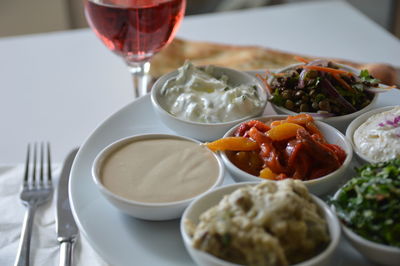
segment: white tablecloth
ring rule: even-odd
[[[0,265],[5,266],[14,264],[16,254],[18,247],[22,224],[26,208],[19,199],[19,195],[24,169],[23,164],[18,166],[0,167],[0,244]],[[44,266],[49,266],[58,265],[59,257],[59,245],[56,238],[57,238],[55,226],[55,203],[56,197],[55,193],[51,200],[38,208],[35,216],[33,232],[31,242],[31,250],[30,257],[31,265]],[[84,236],[80,236],[74,247],[74,265],[90,266],[94,265],[103,266],[107,265],[92,249],[83,237]],[[57,164],[53,169],[55,179],[54,185],[57,186],[57,181],[61,166]]]

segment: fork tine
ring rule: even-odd
[[[36,169],[37,157],[37,144],[35,141],[34,145],[33,154],[33,165],[32,182],[32,186],[35,186],[36,180],[36,175],[37,167]]]
[[[28,179],[29,171],[30,155],[30,144],[28,144],[27,151],[25,166],[25,168],[23,184],[24,187],[28,186]]]
[[[40,144],[40,185],[43,185],[43,181],[44,165],[44,145],[42,141]]]
[[[53,185],[50,183],[52,182],[52,178],[51,161],[50,144],[51,143],[47,142],[47,167],[48,167],[47,171],[48,177],[48,181],[49,185]]]

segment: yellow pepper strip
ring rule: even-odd
[[[300,129],[304,129],[304,127],[294,123],[285,123],[276,126],[267,131],[268,138],[269,136],[272,140],[279,141],[283,140],[296,136],[297,130]]]
[[[260,176],[258,176],[264,179],[275,180],[276,180],[277,174],[273,173],[270,169],[270,168],[267,167],[265,168],[260,171]]]
[[[215,151],[223,151],[227,150],[232,151],[250,151],[259,149],[259,145],[255,142],[245,137],[227,137],[225,138],[219,139],[210,143],[205,143],[205,144],[210,150]]]

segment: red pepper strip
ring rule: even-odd
[[[257,142],[260,146],[261,150],[260,155],[264,161],[266,166],[270,168],[272,172],[277,173],[286,173],[286,171],[284,167],[280,164],[277,152],[272,144],[272,140],[267,136],[263,133],[259,131],[256,127],[252,127],[249,131],[248,133],[250,138]]]
[[[342,164],[346,158],[346,153],[340,146],[333,144],[325,143],[321,144],[330,150],[334,153],[335,153],[338,158],[339,163]]]
[[[241,136],[248,137],[248,133],[247,131],[253,127],[255,127],[260,131],[264,133],[271,129],[270,128],[270,127],[264,123],[260,121],[256,120],[251,120],[251,121],[244,123],[240,124],[240,125],[234,133],[234,136]]]
[[[306,122],[305,126],[307,130],[308,130],[311,135],[315,135],[318,136],[318,140],[322,142],[326,142],[326,141],[323,135],[316,125],[312,122]]]
[[[344,74],[350,76],[354,75],[350,72],[343,70],[326,67],[319,66],[313,65],[300,65],[299,67],[308,69],[313,70],[319,71],[326,72],[333,74]]]
[[[308,174],[310,167],[311,164],[309,156],[308,157],[306,153],[301,153],[297,158],[296,162],[295,171],[293,175],[293,179],[307,180],[308,178]]]
[[[348,90],[352,92],[356,92],[354,90],[346,81],[341,78],[339,74],[333,74],[333,77],[344,87]]]
[[[290,157],[288,159],[288,165],[289,167],[293,167],[295,163],[297,156],[298,158],[299,152],[301,149],[303,145],[301,142],[299,143],[297,143],[294,147],[292,152],[291,153]]]

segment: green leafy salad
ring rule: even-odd
[[[348,182],[341,190],[337,197],[330,202],[336,207],[336,211],[339,217],[345,225],[352,229],[357,234],[369,240],[379,243],[397,247],[400,247],[400,158],[377,164],[367,164],[357,170],[357,175]]]

